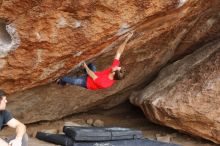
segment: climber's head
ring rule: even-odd
[[[120,80],[124,78],[125,76],[125,69],[122,67],[120,67],[116,66],[118,67],[113,67],[112,70],[113,75],[114,73],[113,79],[116,80]]]

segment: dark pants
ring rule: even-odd
[[[85,69],[82,71],[84,71],[84,75],[83,75],[79,77],[71,77],[65,76],[61,78],[61,84],[65,84],[67,83],[73,85],[81,86],[82,87],[87,88],[87,83],[86,85],[88,75]],[[89,65],[88,63],[88,67],[94,72],[96,72],[96,66],[90,63]]]

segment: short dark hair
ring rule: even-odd
[[[1,101],[2,97],[6,95],[6,93],[2,90],[0,88],[0,99]]]
[[[124,78],[125,76],[125,70],[122,66],[120,70],[116,70],[113,78],[115,79],[113,80],[120,80]]]

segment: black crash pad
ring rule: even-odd
[[[44,141],[59,145],[66,146],[180,146],[175,144],[164,143],[156,141],[154,141],[146,139],[142,139],[124,140],[118,140],[98,142],[88,142],[78,141],[74,141],[65,135],[61,134],[50,134],[39,132],[38,132],[36,136],[36,138],[37,138]]]
[[[180,146],[175,144],[164,143],[156,141],[154,141],[146,139],[136,139],[134,140],[119,140],[113,141],[97,142],[78,142],[74,143],[74,145],[72,146]]]
[[[75,141],[102,141],[119,140],[138,139],[142,138],[143,137],[142,132],[138,130],[134,130],[129,128],[111,127],[107,128],[97,127],[86,127],[68,126],[64,126],[63,128],[63,132],[69,137],[73,139]]]
[[[63,134],[52,134],[40,132],[37,132],[36,137],[37,138],[40,140],[41,140],[55,144],[65,146],[74,146],[74,143],[72,139]]]

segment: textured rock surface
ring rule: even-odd
[[[34,0],[9,0],[0,2],[0,19],[10,26],[15,32],[8,31],[12,38],[11,43],[17,42],[13,45],[8,44],[8,47],[1,58],[0,83],[0,87],[9,93],[26,89],[47,83],[66,73],[78,65],[81,61],[96,57],[100,54],[105,54],[110,57],[104,61],[96,60],[105,65],[111,61],[112,56],[122,34],[134,28],[135,34],[131,43],[123,60],[127,66],[131,66],[135,64],[141,64],[142,68],[148,63],[147,71],[138,77],[133,79],[132,84],[137,83],[136,79],[141,80],[146,76],[146,72],[149,73],[159,66],[164,64],[176,54],[181,54],[196,48],[191,45],[197,45],[214,39],[218,35],[219,28],[218,24],[219,13],[218,0],[212,0],[208,1],[202,0],[192,0],[184,1],[174,0],[164,1],[152,0],[146,1],[138,0],[120,0],[116,1],[94,0],[91,1],[85,0],[78,1],[74,0],[59,0],[61,1],[45,0],[38,1]]]
[[[137,92],[132,94],[134,95],[130,97],[131,102],[135,104],[140,106],[144,112],[147,118],[154,122],[164,125],[199,136],[217,143],[220,143],[220,106],[219,108],[220,100],[220,40],[219,40],[207,45],[181,60],[178,61],[162,70],[157,78],[142,91]]]
[[[9,93],[15,93],[9,96],[9,102],[8,107],[14,114],[16,118],[26,123],[30,123],[43,120],[54,120],[75,113],[87,111],[94,108],[108,108],[118,104],[126,100],[134,88],[140,88],[151,81],[153,76],[164,66],[168,63],[194,51],[208,43],[213,42],[220,37],[220,0],[190,0],[186,1],[172,0],[167,1],[153,0],[146,1],[142,0],[65,0],[54,1],[50,0],[8,0],[6,1],[0,1],[0,32],[5,34],[0,35],[0,88]],[[134,30],[134,35],[128,45],[121,59],[123,65],[126,67],[127,75],[125,79],[115,84],[112,88],[98,91],[91,91],[78,87],[72,86],[60,87],[54,84],[44,85],[67,73],[76,68],[81,62],[86,60],[94,62],[100,70],[105,68],[110,65],[116,49],[122,40],[125,33]],[[204,132],[191,131],[194,129],[190,127],[185,130],[214,141],[219,141],[213,137],[218,134],[218,129],[212,125],[216,131],[212,131],[213,136],[207,135],[204,136]],[[174,121],[170,126],[180,130]],[[197,112],[196,120],[201,117]],[[199,121],[204,124],[203,118]],[[205,106],[206,99],[202,102]],[[212,86],[216,86],[215,81]]]
[[[128,45],[121,59],[122,63],[126,68],[127,72],[127,76],[124,80],[119,82],[109,89],[92,92],[78,87],[72,86],[62,88],[52,84],[16,93],[9,97],[9,107],[18,118],[26,122],[33,122],[41,120],[51,120],[75,113],[85,111],[96,107],[109,108],[125,100],[129,95],[133,88],[138,87],[142,84],[146,84],[159,69],[170,61],[193,51],[205,44],[216,39],[220,36],[220,27],[219,0],[212,0],[208,1],[202,0],[190,0],[183,4],[176,0],[171,1],[157,1],[153,0],[145,1],[128,0],[112,1],[105,1],[101,0],[91,1],[84,0],[80,1],[51,1],[53,0],[33,1],[10,0],[1,2],[0,13],[0,18],[15,28],[20,40],[20,46],[0,59],[1,63],[0,78],[0,88],[5,90],[9,93],[19,91],[50,82],[59,76],[65,74],[75,67],[83,60],[92,59],[99,69],[103,69],[110,64],[114,55],[118,45],[122,39],[121,35],[128,31],[135,30],[134,35]]]
[[[19,91],[49,82],[62,74],[64,74],[82,61],[94,57],[107,47],[121,35],[134,25],[146,19],[147,16],[154,15],[168,10],[176,6],[176,0],[161,3],[152,1],[147,2],[141,1],[137,2],[134,0],[109,1],[95,0],[90,1],[86,0],[79,1],[73,0],[63,0],[59,1],[47,0],[40,1],[32,0],[10,0],[8,1],[3,1],[0,10],[0,18],[1,18],[15,27],[21,41],[18,48],[3,59],[5,65],[1,67],[0,78],[0,87],[10,93],[15,91]]]

